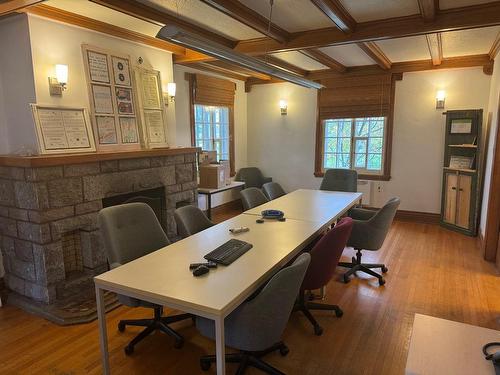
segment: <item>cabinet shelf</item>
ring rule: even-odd
[[[443,167],[443,169],[450,171],[456,171],[463,172],[474,173],[477,171],[474,169],[465,169],[455,168],[447,167]]]
[[[477,145],[467,144],[450,144],[447,146],[457,148],[466,148],[477,149],[478,146]]]

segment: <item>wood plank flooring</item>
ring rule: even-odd
[[[346,285],[335,280],[328,285],[326,302],[337,303],[344,309],[344,317],[336,318],[329,312],[314,312],[324,330],[322,337],[315,336],[307,320],[299,312],[292,315],[283,338],[291,350],[287,358],[276,354],[267,355],[266,360],[288,374],[314,375],[345,374],[404,374],[414,312],[500,330],[500,277],[492,264],[482,260],[475,239],[446,230],[438,226],[404,222],[395,222],[382,249],[375,253],[366,252],[365,261],[384,261],[389,268],[385,287],[379,287],[375,278],[361,277]],[[67,327],[60,327],[8,305],[0,309],[0,374],[101,374],[97,323]],[[199,335],[189,320],[173,325],[185,338],[185,346],[179,350],[172,348],[173,340],[161,334],[152,335],[136,347],[136,351],[132,357],[124,356],[123,347],[139,330],[131,328],[122,333],[118,332],[116,326],[119,319],[149,316],[151,311],[121,307],[107,314],[111,370],[113,374],[201,374],[198,364],[200,355],[214,352],[214,343]],[[346,250],[343,257],[348,260],[354,252]],[[227,365],[228,374],[234,373],[235,366]],[[248,374],[259,374],[252,369]],[[215,374],[213,366],[209,373]]]

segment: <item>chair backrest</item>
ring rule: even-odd
[[[357,192],[357,171],[349,169],[326,169],[323,179],[320,186],[320,190],[332,191],[353,192]]]
[[[111,267],[126,263],[157,250],[170,244],[169,240],[165,234],[154,212],[150,206],[144,203],[129,203],[105,208],[100,211],[98,217],[99,226],[104,243],[105,250],[108,261]]]
[[[298,294],[299,289],[310,261],[310,256],[307,252],[297,258],[293,264],[281,270],[273,276],[259,294],[251,300],[244,303],[231,314],[231,328],[226,332],[227,342],[241,350],[258,351],[266,349],[279,341],[288,321]]]
[[[281,186],[281,185],[276,182],[269,182],[262,185],[262,190],[269,200],[272,200],[280,197],[286,194],[286,193]]]
[[[262,173],[259,168],[255,167],[248,167],[242,168],[236,173],[235,180],[245,182],[245,187],[248,188],[252,187],[261,188],[263,183],[264,178]]]
[[[332,277],[345,247],[350,236],[353,225],[353,220],[348,217],[343,218],[317,242],[310,252],[311,258],[311,262],[308,269],[301,287],[302,290],[311,290],[318,289],[328,284]]]
[[[389,200],[377,213],[368,220],[359,222],[355,221],[351,237],[348,242],[348,246],[369,250],[377,250],[381,248],[392,223],[400,203],[400,198],[394,197]]]
[[[197,233],[214,225],[205,215],[200,209],[196,207],[191,205],[187,205],[179,208],[174,211],[174,216],[177,226],[178,233],[183,239],[189,236]]]
[[[245,211],[265,203],[269,201],[262,191],[258,188],[252,187],[251,188],[247,188],[241,191],[240,192],[242,200],[243,208]]]

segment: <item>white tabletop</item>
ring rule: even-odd
[[[315,222],[330,223],[345,213],[353,204],[361,199],[363,193],[336,192],[315,190],[299,189],[285,195],[281,197],[249,210],[245,211],[245,214],[257,215],[260,216],[263,210],[273,209],[283,211],[287,219],[292,219]]]
[[[500,331],[470,325],[424,315],[416,314],[415,317],[406,368],[406,374],[419,375],[440,375],[444,374],[463,375],[477,374],[494,375],[495,371],[491,361],[486,361],[482,353],[482,346],[490,342],[500,342]]]
[[[268,222],[261,224],[255,223],[255,215],[239,215],[162,249],[95,277],[95,283],[100,287],[131,296],[141,298],[174,307],[183,308],[188,312],[195,311],[199,314],[203,311],[208,316],[224,316],[232,310],[305,246],[322,228],[321,223],[288,220],[284,222]],[[203,256],[231,238],[237,238],[253,244],[253,248],[227,267],[221,266],[200,277],[194,277],[189,269],[189,264],[195,262],[204,262]],[[244,226],[251,228],[249,232],[234,235],[230,234],[229,228]]]
[[[198,192],[204,194],[214,194],[223,191],[233,189],[239,187],[243,187],[245,184],[245,182],[237,181],[232,181],[229,185],[225,185],[219,188],[208,188],[198,187]]]

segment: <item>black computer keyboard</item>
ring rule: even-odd
[[[231,239],[203,257],[207,260],[210,261],[227,266],[233,262],[253,247],[252,244],[239,240],[235,239]]]

